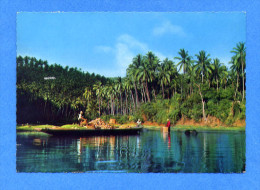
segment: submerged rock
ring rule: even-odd
[[[199,133],[195,130],[185,130],[185,135],[190,136],[191,135],[195,135],[195,136]]]

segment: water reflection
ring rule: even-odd
[[[136,136],[98,136],[77,138],[65,137],[42,136],[41,134],[17,134],[17,165],[17,171],[20,172],[140,172],[144,173],[149,172],[187,172],[191,173],[196,172],[220,172],[224,173],[235,172],[242,172],[245,168],[245,134],[232,132],[200,133],[196,136],[191,135],[187,136],[181,132],[146,131]]]

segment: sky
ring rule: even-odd
[[[126,69],[134,57],[139,53],[145,55],[148,51],[152,51],[161,61],[167,57],[175,62],[174,57],[178,56],[178,51],[183,48],[196,60],[195,54],[202,50],[210,54],[210,59],[219,58],[221,62],[228,66],[232,55],[231,50],[239,42],[246,42],[246,14],[242,12],[217,13],[212,12],[196,13],[166,12],[166,13],[153,12],[141,13],[133,12],[117,13],[109,12],[75,13],[51,13],[21,12],[17,14],[17,55],[35,57],[38,59],[47,60],[50,65],[55,63],[65,66],[81,68],[83,71],[103,75],[107,77],[115,77],[119,76],[124,77],[126,74]]]

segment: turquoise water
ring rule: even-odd
[[[115,136],[75,137],[56,137],[47,135],[43,133],[33,133],[29,132],[17,133],[17,172],[117,172],[115,173],[124,172],[147,173],[149,172],[160,173],[242,173],[245,169],[245,132],[199,132],[197,136],[193,135],[188,136],[181,132],[170,131],[172,133],[164,133],[158,130],[149,130],[135,136]]]

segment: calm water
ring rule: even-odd
[[[74,138],[72,137],[55,137],[39,133],[17,133],[17,172],[130,172],[145,173],[150,172],[177,173],[175,172],[190,173],[206,172],[213,173],[228,173],[233,172],[240,173],[245,170],[245,132],[201,132],[196,136],[187,136],[182,132],[163,133],[157,130],[145,131],[136,136],[110,136]]]

